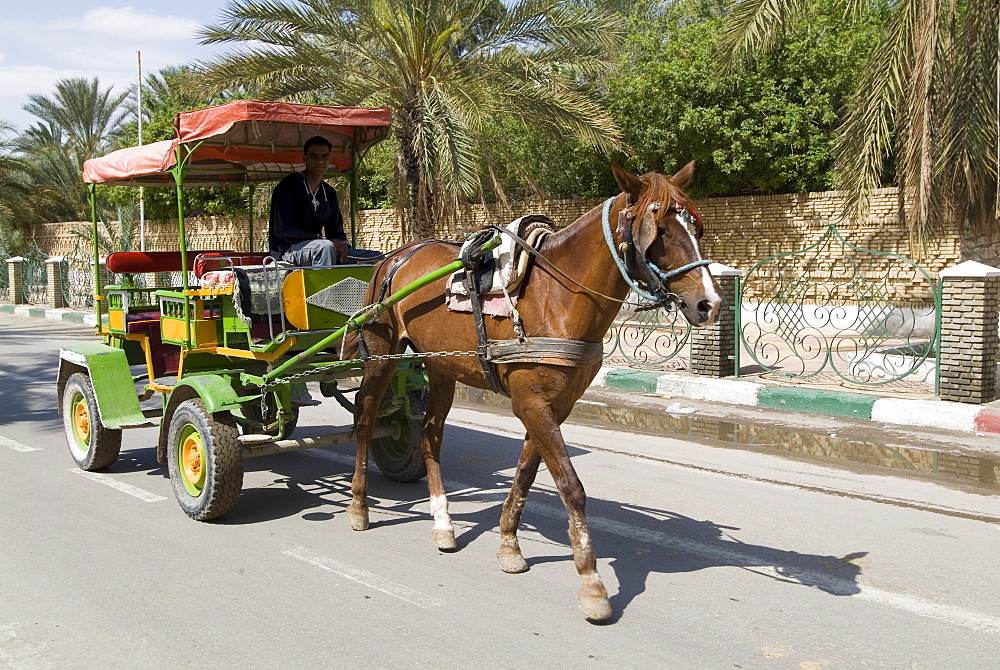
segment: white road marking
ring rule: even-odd
[[[0,445],[8,448],[14,451],[24,453],[41,450],[38,448],[29,446],[13,440],[0,436]]]
[[[55,666],[43,657],[45,650],[41,645],[28,642],[22,638],[20,633],[21,623],[16,623],[0,625],[0,665],[17,670],[46,670]]]
[[[282,552],[287,555],[343,577],[383,593],[424,608],[439,607],[445,605],[445,601],[427,595],[406,586],[396,583],[364,570],[354,567],[331,558],[319,555],[303,547],[298,547]]]
[[[671,536],[659,531],[628,525],[616,520],[588,515],[588,524],[590,529],[683,553],[702,557],[716,564],[738,567],[789,582],[796,582],[821,588],[828,592],[872,602],[920,616],[976,630],[1000,635],[1000,618],[963,608],[875,588],[856,581],[800,568],[793,565],[769,565],[760,559],[749,554],[720,545],[727,541],[711,544],[680,537]],[[459,490],[464,499],[472,498],[495,503],[506,498],[506,490],[486,490],[453,480],[445,480],[446,488],[451,491]],[[564,508],[529,500],[526,512],[564,521],[568,518]],[[300,453],[344,464],[353,468],[354,458],[332,452],[317,450]],[[491,426],[489,430],[500,433],[504,430]],[[468,425],[482,431],[483,426]]]
[[[162,496],[157,495],[134,486],[117,480],[107,475],[71,468],[70,471],[77,473],[92,480],[147,502],[157,502],[168,499]]]

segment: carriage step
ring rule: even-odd
[[[271,435],[261,434],[244,434],[237,437],[238,442],[244,445],[251,445],[262,444],[275,441],[275,437]]]

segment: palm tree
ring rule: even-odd
[[[114,95],[111,87],[101,90],[97,77],[90,80],[82,78],[70,78],[57,81],[55,94],[51,98],[38,94],[29,95],[29,102],[22,108],[42,120],[43,126],[36,126],[43,133],[58,130],[64,135],[66,148],[85,159],[100,155],[112,148],[118,130],[131,110],[123,105],[130,92]]]
[[[124,104],[129,91],[113,96],[111,88],[102,90],[97,79],[72,78],[58,81],[54,96],[31,95],[24,109],[41,120],[26,130],[17,140],[16,145],[28,168],[28,176],[33,185],[31,197],[26,204],[36,219],[51,221],[79,220],[88,218],[89,204],[87,190],[80,177],[83,161],[115,148],[122,123],[130,111]]]
[[[917,247],[922,249],[941,222],[950,219],[967,229],[982,230],[996,224],[1000,202],[998,198],[998,139],[1000,78],[998,74],[1000,5],[997,0],[897,0],[889,4],[881,42],[867,62],[848,110],[837,145],[841,185],[850,192],[851,213],[855,219],[865,215],[871,190],[881,185],[883,175],[895,173],[900,187],[902,211]],[[796,29],[796,22],[811,5],[803,0],[741,0],[732,6],[719,55],[724,65],[732,66],[750,55],[779,47],[783,31]],[[833,1],[850,17],[859,17],[867,5],[850,0]]]
[[[583,80],[606,67],[606,54],[620,42],[619,20],[608,12],[581,9],[568,0],[295,0],[292,5],[276,0],[234,0],[227,6],[221,25],[202,30],[204,43],[245,43],[244,48],[201,66],[201,81],[213,94],[239,86],[268,98],[329,101],[333,104],[387,106],[393,111],[400,181],[412,235],[432,237],[436,226],[459,201],[483,193],[483,159],[489,121],[505,118],[559,135],[574,135],[604,152],[618,148],[619,134],[611,118],[584,91]]]

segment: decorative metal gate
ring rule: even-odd
[[[630,293],[626,302],[616,317],[604,340],[605,362],[610,365],[619,364],[636,367],[663,368],[682,368],[687,366],[687,361],[678,356],[685,349],[690,337],[691,327],[679,311],[636,307],[637,295]]]
[[[25,301],[29,304],[40,305],[46,303],[47,291],[47,276],[46,261],[48,257],[39,247],[36,242],[32,242],[30,248],[22,255],[23,261],[20,266],[22,287]]]
[[[742,347],[738,347],[738,371],[741,348],[768,374],[801,379],[831,374],[840,380],[858,386],[890,384],[909,376],[937,387],[935,358],[940,327],[940,288],[927,272],[913,261],[901,255],[858,248],[847,241],[832,223],[817,242],[801,250],[772,256],[755,263],[739,284],[737,304],[743,305],[736,323]]]

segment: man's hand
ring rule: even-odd
[[[333,242],[337,251],[337,261],[340,265],[346,263],[348,259],[348,243],[344,240],[335,239]]]

